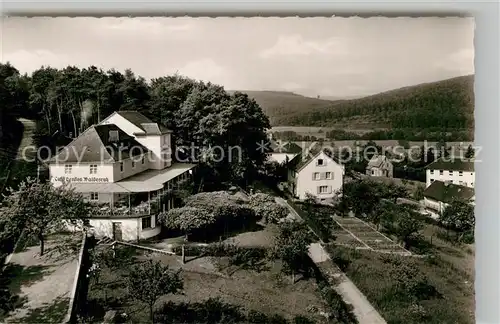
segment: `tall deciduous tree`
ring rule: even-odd
[[[472,238],[474,237],[475,220],[474,211],[474,207],[468,202],[463,201],[459,200],[454,200],[445,208],[439,220],[446,226],[452,229],[457,233],[456,238],[457,242],[461,242],[466,235]]]
[[[21,183],[18,190],[11,190],[11,194],[6,197],[5,206],[2,210],[1,216],[19,223],[20,227],[23,228],[26,234],[39,240],[40,244],[40,255],[44,255],[45,239],[47,234],[64,229],[64,220],[78,224],[85,224],[80,221],[88,217],[93,213],[94,207],[83,200],[82,196],[62,186],[58,188],[54,188],[51,183],[41,183],[36,180],[28,179]]]
[[[385,228],[392,232],[397,237],[399,241],[403,243],[405,249],[409,249],[413,241],[424,227],[424,223],[417,217],[413,206],[401,204],[402,205],[393,205],[392,208],[387,204],[387,208],[383,214],[382,224],[383,222]]]
[[[273,247],[271,251],[271,256],[278,259],[282,260],[283,264],[283,272],[290,274],[292,283],[295,283],[295,274],[302,270],[308,270],[304,268],[307,264],[308,252],[308,248],[310,241],[307,231],[302,224],[291,222],[285,222],[280,225],[280,230]]]
[[[128,277],[128,289],[131,297],[147,304],[149,308],[151,322],[154,323],[154,305],[159,298],[164,295],[180,293],[183,289],[183,282],[180,271],[172,271],[168,266],[164,266],[158,261],[147,260],[147,261],[133,268]]]

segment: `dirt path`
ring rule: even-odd
[[[328,278],[330,282],[339,295],[342,297],[345,302],[353,306],[353,313],[360,324],[386,324],[386,322],[383,318],[371,304],[364,295],[347,276],[338,269],[330,260],[330,256],[319,243],[312,243],[309,248],[309,254],[311,258]]]
[[[23,136],[19,146],[18,153],[16,158],[18,159],[23,158],[23,149],[26,147],[33,145],[33,135],[36,128],[36,123],[32,120],[25,119],[23,118],[19,118],[19,121],[22,123],[24,127]],[[33,152],[33,150],[27,150],[25,154],[30,155],[28,158],[32,158]]]
[[[9,314],[3,323],[62,323],[68,311],[69,303],[78,264],[78,253],[60,253],[55,250],[56,242],[47,242],[46,248],[47,254],[42,257],[39,256],[40,250],[38,246],[32,246],[19,253],[13,254],[5,270],[9,272],[11,278],[10,287],[13,292],[18,294],[22,305]]]

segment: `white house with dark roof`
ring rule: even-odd
[[[426,187],[428,187],[435,181],[439,181],[467,187],[474,188],[475,178],[474,164],[473,160],[465,160],[458,158],[451,158],[445,159],[441,158],[429,164],[426,168]]]
[[[268,154],[268,160],[276,162],[281,164],[285,164],[291,161],[298,156],[302,154],[302,148],[298,145],[292,142],[287,142],[279,140],[275,141],[270,139],[270,151]]]
[[[307,194],[311,194],[321,201],[325,201],[337,197],[338,193],[342,190],[343,184],[343,179],[345,172],[345,168],[333,155],[331,151],[320,146],[307,151],[307,156],[296,159],[298,161],[290,166],[288,177],[288,189],[293,196],[302,200],[307,198]]]
[[[374,155],[369,161],[366,168],[366,174],[370,176],[379,177],[386,177],[393,178],[393,165],[391,161],[384,155]]]
[[[91,126],[59,152],[49,163],[49,170],[52,183],[56,186],[67,183],[69,187],[82,194],[88,200],[100,206],[100,214],[88,216],[93,231],[97,237],[106,237],[127,241],[146,239],[159,235],[161,228],[157,223],[157,213],[174,207],[173,189],[191,178],[195,165],[186,163],[172,163],[171,152],[171,131],[153,122],[138,112],[127,111],[114,113],[97,125]]]
[[[457,200],[474,204],[475,196],[475,192],[473,188],[457,185],[450,182],[444,182],[436,179],[430,186],[426,188],[423,194],[424,198],[424,206],[427,212],[434,218],[439,218],[439,216],[452,201]]]

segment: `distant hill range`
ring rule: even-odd
[[[273,126],[298,126],[341,127],[373,129],[423,129],[431,131],[445,131],[465,130],[472,131],[474,126],[474,75],[468,75],[440,81],[416,85],[393,90],[357,99],[331,100],[307,97],[290,92],[270,91],[243,91],[256,100],[268,116]]]

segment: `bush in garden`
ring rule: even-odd
[[[171,229],[178,229],[182,230],[187,234],[196,232],[203,233],[217,234],[220,230],[227,231],[232,228],[243,227],[252,221],[256,221],[255,212],[240,199],[224,191],[218,191],[214,192],[203,192],[186,198],[184,207],[169,210],[166,214],[161,214],[159,217],[160,221],[167,227]]]
[[[278,223],[281,219],[286,218],[289,213],[288,208],[277,203],[276,202],[274,197],[268,194],[262,193],[256,193],[251,196],[248,204],[250,208],[252,208],[257,218],[262,218],[265,223]]]
[[[288,324],[289,322],[282,316],[277,314],[269,315],[253,310],[245,312],[241,307],[224,302],[219,298],[210,298],[202,302],[197,302],[189,303],[185,302],[175,303],[171,301],[166,302],[156,313],[155,318],[155,323],[163,323],[167,324],[171,323],[200,324],[244,323],[267,324]],[[293,323],[304,323],[302,324],[313,323],[304,317],[300,317],[298,321],[296,319]]]
[[[215,215],[201,208],[186,206],[172,209],[165,213],[159,215],[159,219],[167,228],[172,229],[178,229],[183,231],[186,235],[186,236],[194,230],[197,230],[215,224],[217,220],[216,221]]]
[[[427,277],[419,270],[413,260],[392,256],[394,257],[386,257],[384,262],[388,263],[388,265],[393,265],[387,269],[393,278],[395,293],[405,297],[412,301],[416,301],[440,297],[441,295],[434,286],[430,284]]]
[[[229,264],[231,265],[238,266],[244,269],[251,269],[258,270],[262,268],[261,262],[266,259],[268,254],[268,249],[261,247],[240,247],[233,244],[218,243],[214,243],[205,246],[185,245],[184,250],[185,256],[200,256],[223,257],[229,257]],[[177,255],[182,255],[182,246],[177,246],[173,248],[173,252]]]
[[[298,315],[300,316],[296,316],[293,321],[294,324],[314,324],[314,321],[313,321],[306,317],[302,316]]]

